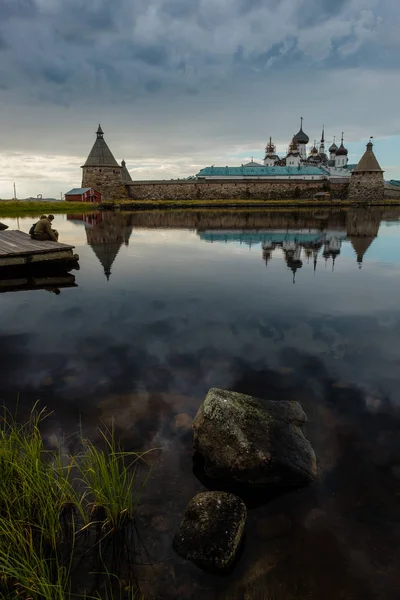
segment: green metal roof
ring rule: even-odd
[[[327,175],[327,171],[321,167],[313,166],[302,166],[298,167],[280,166],[264,166],[250,167],[246,166],[236,167],[216,167],[212,166],[203,168],[197,173],[197,177],[262,177],[287,176],[300,178],[304,176],[319,176]]]

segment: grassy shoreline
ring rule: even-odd
[[[47,214],[51,213],[56,214],[93,212],[97,210],[98,206],[92,203],[70,202],[44,202],[16,201],[0,200],[0,217],[29,216],[34,216],[42,214]]]
[[[0,200],[0,217],[35,216],[45,213],[62,214],[76,214],[96,212],[100,208],[104,210],[120,210],[125,211],[203,209],[211,210],[216,209],[225,209],[229,210],[240,209],[249,209],[304,208],[346,208],[354,206],[364,207],[379,206],[385,207],[390,206],[400,206],[400,200],[390,199],[372,203],[356,203],[348,200],[338,201],[320,201],[295,199],[273,200],[256,200],[248,199],[235,201],[227,199],[220,200],[153,200],[104,202],[99,205],[91,203],[69,202],[37,202]]]

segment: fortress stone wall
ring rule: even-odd
[[[400,186],[395,186],[388,183],[385,184],[384,193],[384,197],[387,199],[391,199],[400,201]]]
[[[261,200],[300,199],[312,199],[317,192],[324,191],[330,191],[333,200],[347,199],[348,183],[329,183],[325,181],[284,180],[272,181],[256,180],[252,181],[234,180],[219,180],[205,181],[193,180],[191,181],[137,181],[127,185],[128,192],[131,199],[140,201],[147,200],[215,200],[225,199],[238,200],[248,199]]]

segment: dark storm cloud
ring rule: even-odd
[[[9,68],[14,70],[17,85],[23,86],[23,79],[28,72],[42,73],[47,84],[56,86],[67,82],[69,86],[80,87],[84,81],[86,93],[98,87],[96,63],[104,65],[103,76],[105,80],[116,71],[121,74],[120,90],[139,86],[144,92],[148,89],[146,67],[154,68],[151,79],[181,84],[182,73],[192,83],[197,79],[211,84],[224,74],[239,75],[244,65],[247,69],[274,68],[279,65],[279,60],[296,48],[297,60],[304,56],[318,62],[326,60],[342,43],[346,44],[345,54],[351,55],[361,51],[364,44],[387,19],[389,2],[378,0],[338,0],[333,3],[327,0],[304,0],[294,3],[287,0],[262,2],[258,0],[224,0],[218,3],[202,0],[189,3],[183,0],[155,0],[151,2],[122,0],[111,3],[104,0],[89,3],[83,0],[72,0],[67,3],[57,0],[47,3],[42,0],[2,0],[0,7],[1,20],[0,33],[4,46],[9,48]],[[71,70],[75,73],[73,79],[68,75]]]
[[[35,0],[0,0],[0,18],[2,22],[3,22],[14,17],[19,18],[29,18],[37,15],[37,5]]]
[[[333,2],[330,0],[302,0],[297,3],[297,11],[296,15],[298,23],[301,28],[317,25],[323,21],[328,19],[333,16],[340,15],[341,11],[347,6],[351,5],[351,0],[336,0]]]
[[[89,121],[96,115],[94,123],[102,122],[108,141],[119,159],[123,157],[140,169],[140,178],[165,178],[193,175],[205,164],[237,162],[233,155],[262,149],[271,133],[279,147],[285,144],[296,128],[300,115],[304,116],[310,138],[316,135],[309,129],[326,123],[329,138],[345,129],[348,141],[363,139],[370,122],[372,107],[380,106],[380,119],[374,137],[389,136],[400,129],[396,100],[400,87],[397,65],[400,48],[398,33],[400,17],[396,0],[219,0],[91,0],[0,0],[0,101],[7,118],[1,124],[1,137],[4,148],[38,155],[53,152],[55,135],[64,138],[55,151],[76,157],[76,175],[56,173],[57,194],[79,176],[79,166],[90,145]],[[21,167],[10,165],[0,192],[7,195],[14,178],[27,175]],[[340,88],[342,103],[337,101],[336,94]],[[381,89],[390,89],[391,93],[382,96]],[[142,158],[152,164],[143,167]],[[38,164],[37,173],[44,171]]]

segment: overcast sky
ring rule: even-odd
[[[207,165],[237,165],[253,157],[260,161],[268,138],[271,134],[280,152],[284,152],[292,135],[299,129],[300,116],[304,116],[304,129],[312,141],[319,136],[324,123],[328,144],[344,130],[350,162],[357,162],[370,135],[375,136],[375,151],[387,179],[400,178],[400,113],[398,108],[400,91],[400,9],[398,0],[0,0],[0,197],[12,197],[12,182],[16,183],[18,196],[58,196],[81,182],[81,167],[93,144],[98,123],[102,124],[106,140],[118,161],[125,159],[134,179],[187,177]]]

